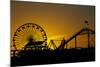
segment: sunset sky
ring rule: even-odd
[[[89,23],[89,27],[94,30],[95,18],[95,7],[93,6],[83,6],[75,5],[59,4],[53,4],[47,3],[31,2],[26,2],[16,1],[12,1],[11,4],[11,38],[13,37],[14,33],[18,27],[26,23],[30,23],[30,22],[40,25],[45,31],[47,35],[47,39],[49,40],[52,39],[59,39],[65,37],[66,40],[68,38],[78,31],[83,27],[84,27],[84,22],[86,19]]]

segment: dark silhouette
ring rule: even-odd
[[[66,44],[72,40],[72,39],[77,37],[78,35],[87,34],[89,38],[90,33],[91,34],[95,34],[96,33],[92,30],[90,29],[85,28],[87,29],[81,29],[79,32],[75,34],[67,40],[63,39],[60,46],[56,49],[54,50],[49,49],[46,45],[44,45],[46,46],[40,45],[44,43],[44,41],[40,41],[34,42],[32,38],[29,39],[29,43],[24,47],[24,50],[21,50],[18,54],[18,56],[16,56],[14,55],[11,59],[11,66],[19,66],[32,65],[47,64],[63,63],[79,62],[91,61],[95,61],[95,47],[92,47],[88,46],[88,48],[84,48],[78,49],[76,47],[72,49],[64,49],[65,44]],[[30,50],[27,50],[27,48],[30,48]],[[76,44],[74,45],[77,45],[76,40],[75,42]],[[87,44],[90,45],[90,43]],[[34,51],[33,49],[34,47]],[[83,33],[84,32],[86,33]]]

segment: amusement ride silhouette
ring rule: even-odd
[[[13,45],[12,46],[14,49],[11,48],[11,58],[12,58],[11,60],[12,66],[23,65],[27,65],[44,64],[55,63],[70,62],[87,61],[91,61],[95,60],[95,47],[91,47],[90,44],[90,35],[94,35],[95,34],[95,30],[94,32],[93,30],[88,28],[88,27],[80,29],[78,32],[73,35],[68,39],[66,41],[63,37],[63,40],[61,40],[60,46],[56,47],[56,43],[55,45],[54,40],[51,40],[49,44],[47,44],[47,38],[46,33],[43,29],[43,28],[36,24],[32,23],[27,23],[23,25],[18,28],[14,34],[12,41],[13,41]],[[81,36],[82,35],[87,35],[87,39],[88,39],[87,43],[88,47],[87,48],[83,48],[80,50],[75,49],[78,48],[77,45],[77,36]],[[73,49],[67,50],[69,49],[63,47],[67,46],[70,41],[74,39],[75,41],[75,48]],[[51,44],[54,48],[53,50],[50,48]],[[88,21],[86,21],[85,22],[88,26]],[[93,44],[95,44],[94,42]]]

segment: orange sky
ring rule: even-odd
[[[95,7],[93,6],[85,6],[73,5],[57,4],[44,3],[34,2],[22,2],[12,1],[11,4],[11,37],[12,37],[17,28],[22,25],[26,23],[28,23],[32,22],[41,26],[45,31],[47,35],[48,39],[59,39],[56,37],[62,37],[60,38],[65,37],[66,39],[69,38],[73,34],[82,28],[85,20],[88,20],[89,24],[89,27],[93,29],[94,29],[95,17]]]

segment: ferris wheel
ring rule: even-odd
[[[47,37],[45,31],[42,29],[43,28],[38,25],[33,23],[27,23],[23,25],[18,28],[14,34],[12,41],[13,44],[11,49],[14,48],[14,50],[26,50],[31,49],[35,50],[38,49],[42,50],[45,49],[46,45],[47,47]]]

